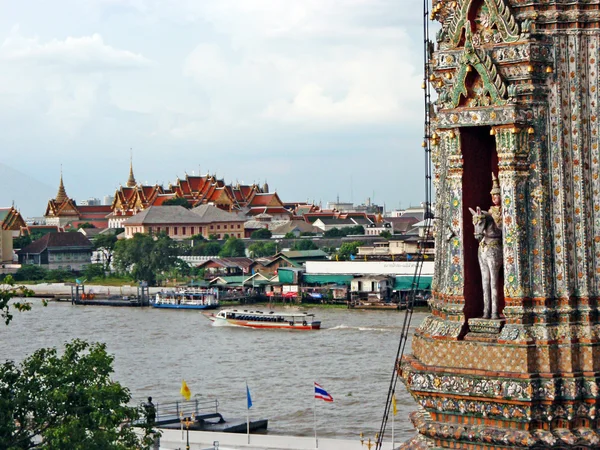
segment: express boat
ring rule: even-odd
[[[259,329],[277,329],[300,330],[319,330],[322,322],[314,320],[314,314],[310,314],[305,312],[286,313],[270,311],[268,312],[231,309],[223,309],[217,313],[206,316],[213,322],[213,326],[230,326],[245,327]]]
[[[181,309],[215,309],[219,306],[218,293],[216,289],[195,289],[187,288],[178,290],[162,291],[157,293],[151,305],[156,308]]]

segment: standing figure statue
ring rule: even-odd
[[[498,309],[499,289],[501,289],[500,282],[501,278],[500,273],[503,262],[502,233],[502,212],[500,204],[500,190],[496,176],[492,172],[493,186],[491,192],[493,204],[489,212],[483,211],[478,207],[474,210],[469,208],[473,216],[474,232],[475,237],[479,242],[478,257],[482,278],[484,305],[484,311],[483,318],[488,319],[499,319]]]

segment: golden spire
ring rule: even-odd
[[[133,172],[132,161],[132,153],[130,156],[130,166],[129,177],[126,184],[127,187],[135,187],[137,183],[136,182]],[[131,152],[132,152],[131,148],[130,151]]]
[[[63,203],[64,201],[68,199],[65,188],[64,189],[62,170],[62,165],[61,168],[60,182],[57,194],[55,200],[55,202],[59,203]]]

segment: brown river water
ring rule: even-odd
[[[32,311],[15,314],[10,326],[0,325],[0,360],[20,360],[41,347],[58,347],[75,338],[106,343],[108,351],[115,356],[113,378],[130,389],[135,403],[140,403],[150,394],[156,403],[182,400],[179,392],[182,380],[186,381],[193,395],[202,400],[218,399],[224,419],[246,418],[246,381],[254,404],[250,411],[250,419],[269,418],[268,434],[310,436],[314,433],[313,410],[316,404],[317,426],[321,437],[348,439],[358,438],[360,431],[371,437],[379,431],[405,313],[392,311],[365,311],[320,308],[306,309],[322,321],[322,330],[306,332],[215,327],[198,311],[175,311],[144,308],[77,306],[61,302],[50,302],[46,308],[36,299]],[[406,440],[415,433],[407,414],[416,409],[416,404],[399,381],[396,389],[398,412],[394,419],[396,441]],[[334,397],[334,403],[314,402],[314,382],[318,383]],[[412,318],[411,335],[426,313],[415,313]],[[391,433],[391,416],[386,433]],[[254,309],[267,310],[264,305]]]

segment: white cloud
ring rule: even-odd
[[[36,64],[65,66],[81,70],[102,70],[134,68],[148,66],[152,62],[140,54],[125,50],[118,49],[104,43],[102,36],[95,33],[89,36],[75,37],[68,37],[64,40],[54,39],[41,43],[38,37],[24,37],[19,32],[18,27],[15,27],[8,37],[4,40],[0,48],[0,60],[30,62]]]
[[[364,184],[378,183],[390,198],[418,195],[414,159],[422,160],[419,151],[422,138],[421,43],[421,2],[411,0],[347,0],[59,0],[55,3],[41,2],[36,9],[18,2],[0,18],[0,99],[0,148],[14,148],[3,162],[29,171],[33,166],[19,156],[25,152],[39,163],[38,176],[55,186],[57,172],[44,173],[57,158],[74,161],[73,196],[100,195],[127,178],[128,148],[133,147],[139,179],[163,181],[199,165],[231,180],[268,178],[271,186],[287,190],[286,198],[330,198],[335,190],[343,196],[349,174],[365,171],[364,158],[391,163],[367,165],[378,173],[364,177]],[[289,175],[294,173],[311,173],[310,183]],[[123,163],[122,175],[112,172],[117,159]],[[9,29],[16,22],[23,28]]]

